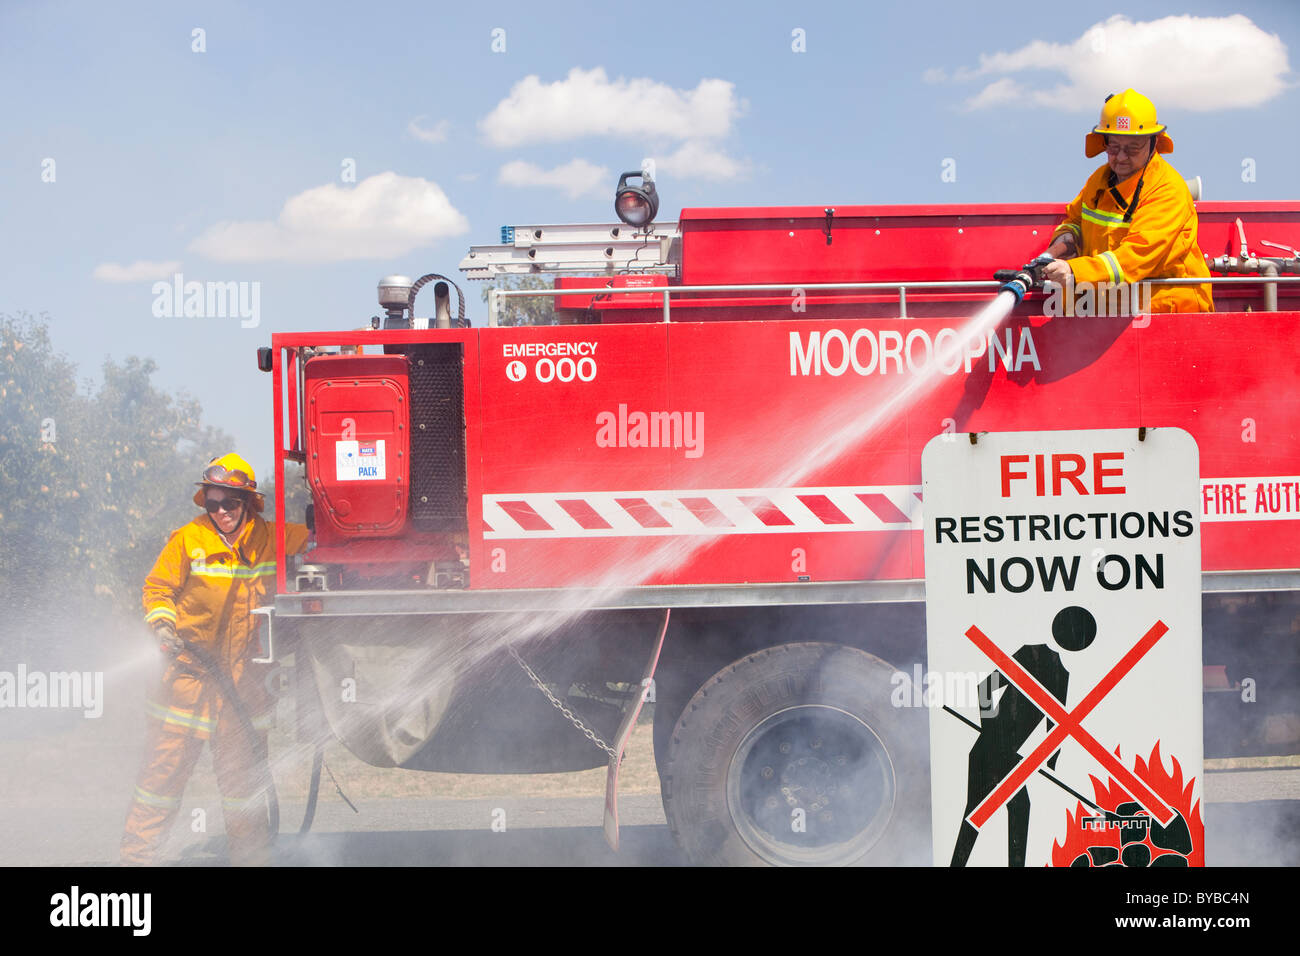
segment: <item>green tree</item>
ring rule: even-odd
[[[501,299],[501,310],[498,324],[502,326],[553,325],[559,322],[556,315],[554,298],[549,296],[531,296],[527,297],[508,297]],[[553,287],[552,282],[538,275],[523,274],[502,277],[500,281],[483,289],[481,295],[484,302],[488,301],[489,291],[493,289],[516,291],[516,290],[549,289]]]
[[[95,594],[110,595],[121,610],[139,610],[139,586],[170,531],[194,516],[192,497],[197,469],[211,455],[234,444],[227,434],[203,423],[199,402],[186,398],[175,398],[157,391],[150,380],[157,367],[152,360],[130,357],[121,363],[105,362],[101,387],[86,400],[87,414],[78,425],[81,456],[77,469],[85,486],[80,499],[79,527],[89,549],[90,584]]]
[[[287,522],[304,523],[307,505],[312,501],[311,492],[306,480],[304,464],[288,461],[285,465],[285,514]],[[265,494],[266,508],[264,516],[267,521],[274,521],[275,488],[274,471],[264,477],[259,476],[259,490]]]
[[[231,447],[229,435],[202,422],[201,408],[195,400],[163,394],[150,381],[157,367],[152,360],[132,357],[121,362],[105,361],[101,383],[77,387],[75,366],[51,347],[45,314],[38,321],[26,314],[0,316],[0,517],[0,590],[10,613],[0,626],[0,645],[12,651],[14,633],[25,647],[34,626],[50,640],[77,641],[77,636],[106,616],[140,620],[140,586],[170,531],[191,518],[196,465],[215,449]]]
[[[4,491],[0,506],[0,584],[10,618],[37,611],[46,598],[58,594],[56,589],[43,593],[43,582],[67,583],[67,556],[73,554],[76,540],[74,522],[67,520],[64,509],[80,495],[78,475],[70,454],[70,444],[58,445],[61,422],[65,439],[72,440],[71,422],[80,412],[73,365],[52,351],[43,314],[40,323],[25,315],[0,319],[0,486]]]

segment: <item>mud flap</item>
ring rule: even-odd
[[[647,696],[647,690],[653,678],[665,638],[671,611],[666,609],[662,626],[654,644],[641,681],[642,692],[634,696],[627,704],[613,746],[616,755],[609,758],[607,773],[604,821],[603,826],[605,838],[609,846],[616,852],[619,848],[619,832],[617,798],[618,775],[624,751],[633,732]]]

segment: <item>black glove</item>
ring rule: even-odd
[[[160,621],[153,626],[155,636],[160,640],[160,650],[170,656],[175,656],[184,650],[184,644],[177,635],[174,625],[167,621]]]

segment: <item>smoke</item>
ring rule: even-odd
[[[1295,867],[1300,864],[1300,846],[1295,835],[1300,832],[1300,807],[1293,782],[1290,787],[1291,798],[1285,800],[1273,799],[1213,803],[1206,809],[1206,865],[1214,867],[1233,866]],[[1279,782],[1271,778],[1285,775],[1294,780],[1300,771],[1257,771],[1253,775],[1258,776],[1262,792],[1277,792]],[[1210,794],[1221,784],[1217,773],[1210,778]]]
[[[159,654],[137,626],[121,625],[91,608],[61,607],[57,621],[50,615],[7,619],[0,643],[5,652],[0,671],[24,679],[11,685],[16,696],[0,695],[0,762],[7,770],[0,778],[0,817],[6,824],[0,832],[0,865],[66,865],[116,862],[118,843],[140,758],[144,727],[140,705],[147,687],[156,677]],[[95,689],[97,698],[89,708],[84,692]]]

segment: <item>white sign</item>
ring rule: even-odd
[[[371,441],[337,441],[336,446],[336,479],[340,481],[355,480],[383,480],[386,476],[385,443],[383,439]]]
[[[1199,523],[1201,504],[1197,446],[1185,430],[1135,429],[985,434],[974,445],[963,435],[942,435],[928,442],[922,457],[929,675],[934,860],[937,865],[1203,866],[1201,585]]]

